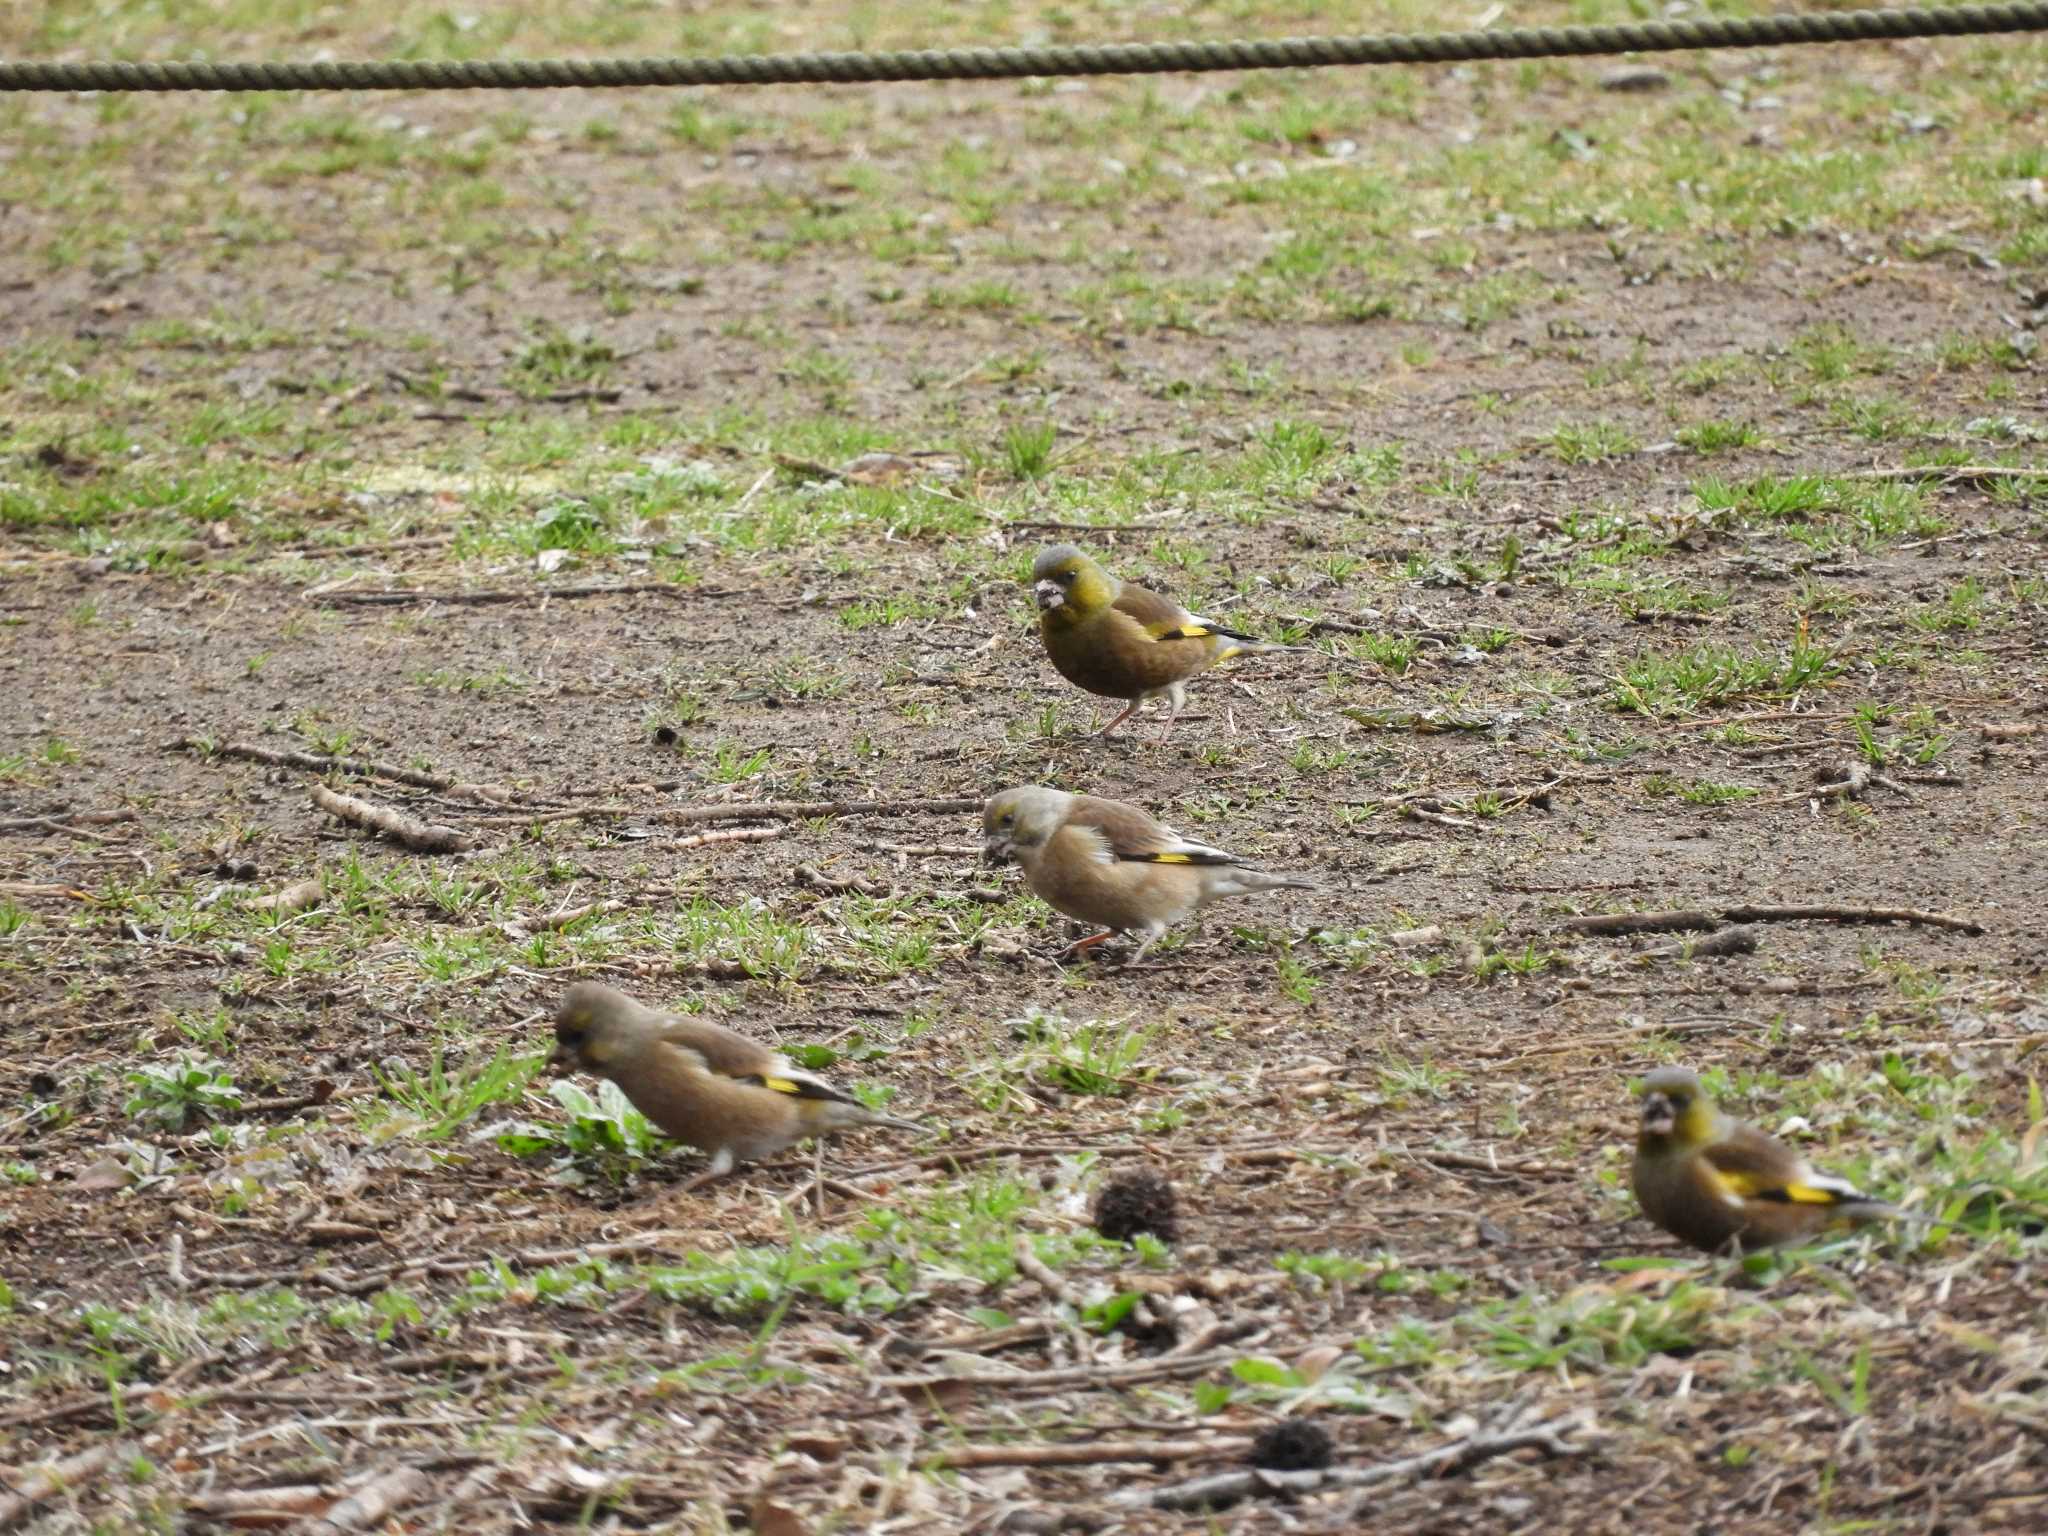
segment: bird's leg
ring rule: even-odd
[[[1075,957],[1115,936],[1117,930],[1106,930],[1100,933],[1086,937],[1071,944],[1061,952],[1061,958]]]
[[[719,1148],[705,1169],[682,1185],[678,1193],[689,1193],[725,1177],[733,1170],[736,1160],[732,1148]]]
[[[1137,950],[1124,961],[1126,968],[1137,965],[1151,948],[1164,934],[1166,930],[1163,926],[1153,926],[1147,928]]]
[[[821,1223],[824,1218],[824,1206],[825,1184],[822,1165],[824,1140],[824,1136],[817,1136],[813,1138],[814,1149],[812,1190],[814,1214]]]
[[[1169,706],[1165,722],[1159,740],[1163,744],[1170,738],[1173,726],[1184,706],[1186,698],[1185,685],[1175,682],[1168,691]]]
[[[1143,700],[1143,695],[1129,701],[1125,710],[1113,719],[1097,734],[1101,737],[1107,738],[1118,725],[1131,717],[1138,709]]]

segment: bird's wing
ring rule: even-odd
[[[1236,856],[1212,846],[1188,839],[1141,810],[1123,803],[1078,795],[1068,811],[1068,825],[1094,832],[1105,852],[1104,858],[1118,861],[1189,865],[1233,865],[1240,862]]]
[[[1866,1202],[1870,1199],[1848,1181],[1815,1171],[1783,1144],[1747,1125],[1703,1150],[1703,1159],[1722,1197],[1733,1201],[1760,1200],[1789,1204],[1827,1206]]]
[[[707,1069],[716,1075],[735,1078],[761,1075],[786,1065],[778,1053],[760,1042],[707,1020],[671,1015],[664,1018],[657,1038],[663,1042],[694,1052],[704,1061]]]
[[[860,1105],[857,1099],[820,1078],[795,1068],[741,1076],[736,1081],[761,1087],[797,1098]]]
[[[1207,634],[1207,630],[1176,602],[1161,594],[1129,582],[1123,582],[1112,604],[1112,609],[1132,619],[1152,638],[1159,639],[1174,635],[1186,625],[1198,625],[1196,634]]]
[[[1125,582],[1111,607],[1136,621],[1152,639],[1159,641],[1217,638],[1246,645],[1260,645],[1256,637],[1229,628],[1209,619],[1191,613],[1169,598],[1140,586]]]

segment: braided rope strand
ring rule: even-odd
[[[1172,43],[593,60],[274,62],[0,62],[0,92],[113,92],[325,90],[443,90],[859,83],[894,81],[991,79],[1457,62],[1845,42],[2048,30],[2048,2],[2019,3],[1470,32]]]

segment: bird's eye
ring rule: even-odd
[[[1076,573],[1070,570],[1060,572],[1056,579],[1063,585],[1071,584],[1074,579]]]
[[[1008,827],[1013,823],[1014,819],[1013,813],[1005,812],[998,819],[998,825],[1002,827]]]

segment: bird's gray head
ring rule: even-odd
[[[628,1049],[636,1037],[642,1010],[629,996],[601,983],[587,980],[571,986],[558,1005],[555,1017],[556,1045],[549,1062],[556,1067],[575,1067],[601,1074]]]
[[[1043,847],[1065,819],[1072,797],[1058,790],[1032,785],[1006,789],[987,801],[984,812],[984,855],[993,864],[1010,861],[1020,849]]]
[[[1085,580],[1084,573],[1095,568],[1090,558],[1072,545],[1055,545],[1042,550],[1035,559],[1032,571],[1034,596],[1040,611],[1050,611],[1066,605],[1072,598],[1076,580]]]
[[[1683,1068],[1667,1067],[1651,1071],[1642,1081],[1641,1131],[1643,1135],[1658,1138],[1669,1137],[1707,1101],[1697,1074]]]

